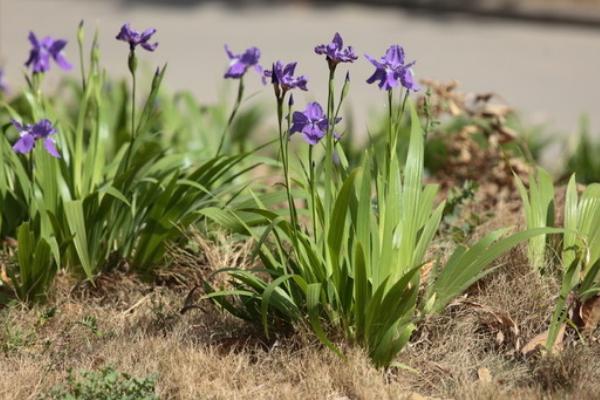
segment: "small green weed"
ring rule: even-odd
[[[153,375],[142,378],[136,378],[124,373],[118,372],[111,367],[107,367],[99,371],[81,371],[77,377],[71,370],[69,373],[66,384],[58,385],[51,389],[48,394],[40,398],[40,400],[157,400],[160,398],[155,394],[156,376]]]

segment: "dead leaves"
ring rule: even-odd
[[[445,151],[432,155],[432,162],[436,165],[434,173],[435,180],[440,183],[443,189],[459,186],[467,180],[479,183],[478,201],[488,207],[509,204],[518,197],[514,187],[513,172],[524,177],[528,175],[530,167],[522,159],[506,154],[501,145],[518,140],[518,132],[508,126],[508,117],[514,112],[512,108],[498,100],[499,96],[495,93],[473,94],[466,94],[459,91],[457,82],[443,83],[427,80],[423,84],[433,93],[427,100],[429,113],[434,120],[444,120],[449,118],[462,117],[464,124],[458,124],[455,129],[449,127],[429,133],[430,140],[441,143]],[[426,101],[424,97],[419,101],[422,108]]]
[[[548,339],[549,331],[547,330],[537,335],[528,342],[521,350],[521,354],[528,355],[540,349],[545,347]],[[552,348],[552,353],[557,353],[563,350],[563,342],[565,334],[566,329],[566,325],[562,324],[559,329],[557,336]]]
[[[523,338],[518,325],[508,312],[498,310],[486,305],[473,301],[468,300],[464,297],[459,300],[452,303],[451,306],[465,306],[476,312],[480,324],[489,334],[493,335],[495,345],[500,349],[504,349],[504,353],[508,356],[529,356],[539,351],[544,351],[547,342],[549,331],[547,330],[530,339],[526,344],[522,345]],[[587,306],[581,308],[582,319],[595,326],[600,320],[600,298],[595,298]],[[552,349],[552,353],[558,353],[564,350],[567,324],[562,324],[559,328],[555,342]],[[492,383],[492,376],[490,372],[487,368],[482,367],[477,370],[478,383]]]
[[[12,286],[12,281],[8,275],[5,264],[0,261],[0,285],[5,285]]]
[[[479,314],[481,325],[486,328],[486,330],[494,335],[496,345],[518,350],[520,346],[520,331],[517,324],[510,315],[506,312],[493,309],[485,305],[476,302],[468,301],[464,301],[463,304],[473,307]]]
[[[8,253],[0,252],[0,298],[4,294],[12,295],[14,291],[14,286],[8,270],[8,267],[11,261],[10,258],[12,257],[11,253],[16,247],[16,241],[11,238],[7,238],[3,244],[8,251]],[[0,308],[2,308],[1,304]]]
[[[592,338],[592,334],[600,322],[600,296],[595,296],[583,302],[572,300],[567,312],[570,320],[572,320],[572,324],[579,332],[583,337]],[[528,355],[533,353],[538,350],[545,348],[548,340],[549,330],[547,330],[534,337],[522,347],[521,354]],[[559,328],[556,339],[551,350],[552,353],[559,353],[565,348],[565,340],[567,328],[567,323],[562,323]]]
[[[549,332],[547,330],[537,335],[526,343],[525,345],[521,346],[522,339],[520,330],[518,325],[514,320],[507,312],[501,311],[480,303],[463,299],[460,303],[455,303],[454,305],[462,304],[470,307],[476,311],[479,317],[481,326],[494,336],[494,340],[496,345],[507,349],[507,355],[514,355],[518,353],[525,356],[529,355],[541,349],[545,348]],[[600,320],[600,298],[594,298],[592,302],[582,309],[581,313],[586,316],[584,320],[595,327]],[[557,353],[563,350],[567,324],[562,324],[559,329],[555,342],[552,349],[552,353]],[[478,375],[481,381],[487,379],[487,372],[480,369]]]
[[[431,261],[425,264],[421,267],[419,271],[420,273],[420,281],[423,285],[428,283],[431,275],[432,270],[434,267],[434,263],[435,262]]]
[[[459,85],[457,81],[444,82],[440,82],[433,80],[427,80],[425,79],[420,81],[434,94],[430,97],[429,102],[430,111],[434,116],[438,116],[441,114],[448,113],[453,116],[457,116],[463,114],[465,109],[465,97],[463,93],[456,91],[456,89]],[[419,101],[423,104],[426,99],[422,98]]]
[[[597,326],[600,321],[600,296],[596,296],[582,303],[578,303],[576,310],[577,319],[576,322],[581,332],[585,336],[590,336]]]

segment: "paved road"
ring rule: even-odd
[[[545,121],[568,134],[576,128],[581,113],[590,113],[592,130],[600,136],[600,28],[547,25],[449,15],[416,14],[394,8],[366,8],[359,5],[310,7],[299,2],[289,5],[277,5],[272,2],[250,7],[222,6],[218,4],[180,0],[174,1],[175,6],[164,6],[165,1],[87,0],[0,0],[0,57],[14,86],[21,82],[22,64],[28,53],[27,31],[33,29],[41,35],[47,34],[72,40],[67,53],[76,62],[75,28],[82,17],[89,26],[100,27],[103,60],[111,74],[126,75],[126,45],[113,41],[122,22],[129,21],[136,27],[157,26],[160,45],[155,54],[143,54],[149,66],[169,61],[168,84],[175,89],[190,88],[204,101],[215,101],[222,84],[220,77],[226,65],[222,44],[228,43],[236,50],[255,44],[263,50],[263,62],[268,63],[276,59],[300,61],[298,70],[310,78],[310,91],[304,98],[325,100],[327,67],[312,51],[313,45],[327,41],[336,30],[360,52],[378,56],[392,43],[403,44],[410,59],[417,59],[416,76],[443,80],[458,79],[467,90],[499,92],[511,104],[523,110],[527,119],[532,122]],[[370,112],[386,103],[377,89],[363,83],[371,71],[371,66],[362,59],[350,68],[353,81],[351,99],[357,122],[364,126]],[[264,90],[255,101],[270,101],[271,90]],[[257,79],[251,90],[260,88]]]

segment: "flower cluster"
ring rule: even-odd
[[[381,89],[388,91],[400,86],[412,91],[418,91],[419,87],[414,78],[412,67],[414,62],[406,63],[403,47],[397,45],[393,45],[388,48],[385,55],[378,61],[368,55],[364,55],[376,68],[375,72],[367,79],[367,83],[377,83]],[[328,132],[330,121],[319,103],[311,101],[303,112],[293,112],[293,124],[290,130],[289,135],[297,132],[302,134],[305,140],[311,145],[317,144]],[[276,61],[269,70],[264,70],[263,81],[269,79],[273,85],[279,104],[283,104],[284,97],[287,92],[293,89],[307,90],[307,78],[303,75],[295,76],[296,62],[285,64],[280,61]],[[339,33],[335,33],[331,43],[316,46],[314,50],[316,54],[325,55],[333,78],[336,66],[340,63],[351,63],[358,59],[351,45],[344,48],[343,39]],[[251,47],[241,54],[235,54],[225,45],[225,49],[230,61],[225,77],[237,79],[242,77],[251,66],[260,71],[259,61],[260,53],[259,48]],[[344,97],[348,81],[348,77],[341,96]],[[342,119],[337,117],[334,123],[338,123]],[[290,95],[290,108],[293,101]]]
[[[50,59],[52,58],[58,66],[65,70],[69,70],[73,67],[65,58],[63,50],[67,43],[67,41],[62,39],[55,40],[48,36],[40,40],[36,36],[33,32],[30,32],[28,38],[32,46],[28,59],[25,64],[26,66],[31,68],[34,73],[43,73],[49,70],[50,66]]]
[[[15,128],[19,131],[20,137],[13,147],[13,150],[18,153],[25,154],[29,153],[34,147],[39,140],[42,140],[46,151],[52,156],[56,158],[60,158],[60,155],[56,148],[54,139],[50,136],[55,134],[56,130],[50,121],[46,119],[44,119],[32,125],[28,124],[24,125],[13,119],[11,122]]]
[[[307,78],[303,75],[295,76],[296,62],[285,64],[280,61],[273,62],[271,70],[264,70],[259,63],[261,52],[257,47],[250,47],[240,54],[236,54],[225,44],[225,50],[230,62],[223,78],[241,79],[251,67],[260,74],[264,84],[268,78],[273,85],[278,101],[282,101],[287,92],[296,88],[307,91]],[[414,62],[406,63],[403,47],[397,45],[391,45],[383,57],[377,60],[365,54],[365,56],[376,68],[375,72],[367,79],[367,83],[377,83],[380,88],[388,91],[400,86],[412,91],[418,90],[419,86],[415,81],[412,69]],[[35,73],[43,73],[49,70],[51,58],[63,69],[68,70],[73,67],[65,58],[64,51],[67,41],[62,39],[55,40],[48,36],[40,40],[31,31],[28,38],[32,46],[26,65]],[[293,112],[293,123],[289,134],[300,133],[311,146],[316,144],[328,133],[330,121],[318,102],[310,102],[303,112]],[[52,136],[56,131],[49,120],[44,119],[33,125],[22,125],[13,119],[13,124],[21,134],[20,138],[13,147],[17,153],[30,153],[38,140],[43,140],[46,151],[54,157],[60,158]],[[330,43],[316,46],[314,50],[316,54],[325,55],[332,74],[339,63],[351,63],[358,59],[351,46],[344,47],[343,39],[339,33],[335,33]],[[121,28],[115,39],[129,43],[130,49],[130,69],[135,70],[135,56],[131,59],[138,45],[148,51],[154,51],[158,45],[157,41],[151,44],[150,40],[157,30],[151,27],[140,33],[132,28],[127,22]],[[0,69],[0,91],[6,91],[6,86],[3,81],[4,70]],[[337,117],[334,123],[338,123],[342,119]],[[293,100],[290,96],[290,107]]]

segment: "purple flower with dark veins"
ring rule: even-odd
[[[50,58],[54,59],[57,65],[64,70],[70,70],[73,66],[65,59],[63,50],[67,43],[67,41],[62,39],[55,40],[48,36],[39,41],[34,32],[30,32],[28,38],[32,46],[29,57],[25,64],[26,66],[31,68],[34,73],[43,73],[49,70],[50,66]]]
[[[3,68],[0,68],[0,92],[7,92],[8,90],[8,86],[5,81],[4,78],[5,72]]]
[[[55,134],[56,130],[52,124],[48,119],[43,119],[35,124],[31,125],[27,124],[24,125],[13,119],[12,124],[20,132],[20,139],[13,145],[13,150],[18,153],[25,154],[29,153],[34,147],[38,140],[43,140],[45,150],[52,156],[56,158],[61,158],[61,157],[56,148],[54,139],[50,136]]]
[[[390,90],[396,87],[400,84],[408,90],[418,91],[420,87],[415,81],[411,66],[415,65],[415,61],[405,64],[405,60],[404,51],[402,47],[398,45],[393,45],[388,48],[385,55],[378,61],[366,54],[365,57],[377,68],[371,77],[367,79],[367,83],[373,83],[379,80],[379,89]]]
[[[293,123],[290,131],[290,135],[296,132],[301,132],[306,142],[311,145],[315,145],[326,135],[329,125],[327,117],[324,113],[322,108],[318,102],[312,102],[308,104],[303,112],[294,112],[292,121]],[[337,124],[342,118],[337,118],[335,122]]]
[[[265,82],[265,78],[263,76],[263,68],[258,63],[260,56],[260,50],[256,47],[251,47],[245,50],[245,52],[241,54],[234,54],[226,44],[225,46],[225,50],[228,56],[230,63],[226,72],[224,78],[238,79],[242,77],[250,67],[253,67],[259,74],[263,80],[263,84]]]
[[[325,55],[331,69],[335,68],[336,65],[341,62],[353,62],[358,58],[353,51],[352,46],[349,46],[343,49],[343,39],[339,33],[335,33],[331,43],[327,44],[320,45],[315,47],[315,53],[322,55]]]
[[[154,51],[158,45],[158,42],[152,43],[147,43],[155,32],[156,34],[156,29],[152,28],[147,29],[141,33],[135,30],[131,29],[130,25],[131,24],[127,23],[122,26],[120,31],[116,38],[118,40],[124,41],[129,43],[131,51],[134,51],[137,46],[139,45],[148,51]]]
[[[291,89],[298,88],[307,92],[307,79],[302,75],[294,78],[294,74],[297,63],[296,62],[292,62],[284,66],[281,61],[277,61],[272,65],[272,69],[264,71],[264,78],[270,78],[272,83],[275,87],[276,92],[279,91],[284,93]]]

